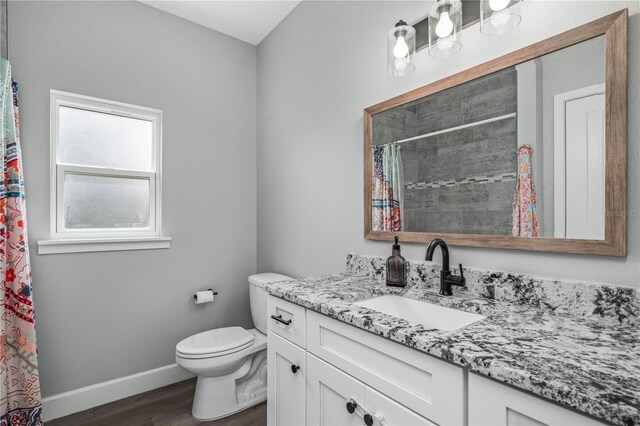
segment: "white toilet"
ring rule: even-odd
[[[228,327],[215,329],[196,334],[180,341],[176,347],[176,363],[184,369],[198,376],[192,409],[192,416],[198,420],[212,420],[228,416],[266,400],[267,390],[267,355],[266,351],[267,341],[267,294],[263,287],[265,283],[293,279],[283,275],[271,273],[266,273],[249,276],[251,312],[256,329],[247,330],[241,327]]]

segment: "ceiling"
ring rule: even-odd
[[[237,0],[233,1],[211,1],[201,0],[197,1],[185,0],[140,0],[141,2],[153,7],[239,39],[248,43],[255,45],[259,44],[298,4],[300,0],[270,1],[272,0],[252,1]]]

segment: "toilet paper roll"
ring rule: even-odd
[[[209,303],[214,301],[215,294],[213,290],[210,289],[208,290],[196,292],[194,296],[194,301],[196,304]]]

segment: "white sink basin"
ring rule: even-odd
[[[400,296],[392,295],[387,295],[355,303],[357,305],[371,309],[406,320],[408,322],[416,324],[421,324],[428,328],[432,328],[442,330],[455,330],[466,326],[485,318],[485,316],[466,312]]]

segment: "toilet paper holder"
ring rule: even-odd
[[[218,295],[218,292],[213,290],[214,289],[209,288],[208,290],[207,288],[207,291],[211,291],[213,295],[214,296]],[[197,300],[197,296],[195,293],[193,296],[193,300],[195,301]]]

